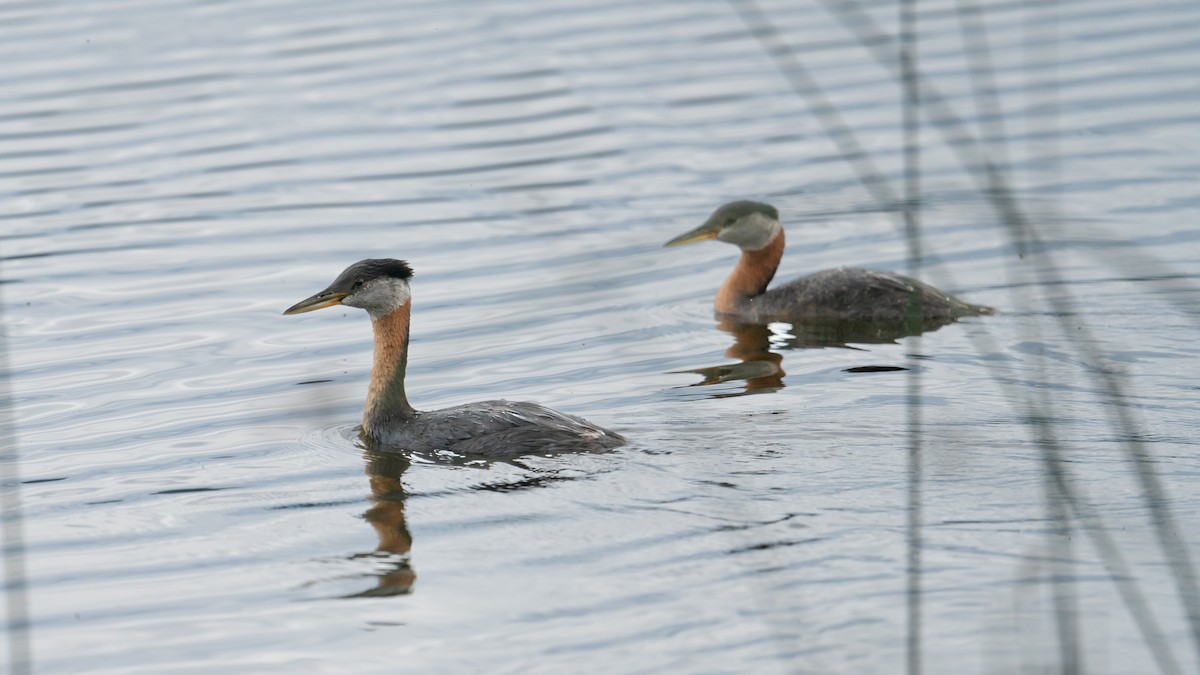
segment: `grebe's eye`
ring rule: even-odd
[[[352,290],[356,290],[360,289],[363,285],[363,281],[361,280],[357,280],[353,283],[352,288]]]

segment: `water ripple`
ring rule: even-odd
[[[907,379],[909,340],[804,350],[793,325],[772,326],[747,362],[737,335],[719,328],[710,304],[737,251],[715,243],[662,251],[661,244],[732,198],[770,199],[788,220],[789,246],[778,279],[845,264],[903,269],[907,248],[897,224],[905,203],[877,203],[729,5],[518,1],[504,6],[433,2],[129,2],[106,6],[5,3],[0,123],[5,323],[22,474],[38,670],[169,670],[185,663],[242,672],[272,662],[297,670],[367,671],[397,656],[421,670],[577,669],[579,654],[599,654],[617,671],[770,670],[889,672],[902,650]],[[1075,482],[1097,501],[1148,593],[1172,594],[1118,435],[1101,422],[1113,408],[1141,417],[1185,539],[1194,534],[1200,499],[1182,487],[1195,478],[1194,367],[1195,161],[1197,6],[1093,1],[1058,4],[1057,42],[1031,23],[1040,10],[1026,3],[987,3],[985,14],[1001,112],[980,111],[954,7],[920,5],[922,71],[974,133],[1007,153],[993,165],[1010,176],[1043,241],[1019,251],[975,185],[926,119],[921,213],[928,278],[953,271],[952,290],[1005,309],[1001,316],[949,326],[921,338],[919,364],[925,407],[925,642],[930,673],[971,670],[981,635],[995,636],[998,665],[1039,650],[1006,633],[1007,608],[1041,595],[1029,569],[1048,570],[1044,461],[1008,391],[1050,401]],[[499,397],[543,402],[621,430],[633,443],[609,455],[488,462],[456,456],[365,456],[357,432],[371,364],[370,322],[350,309],[282,318],[281,309],[321,288],[350,262],[372,256],[406,257],[416,269],[408,393],[421,408]],[[767,2],[762,7],[894,186],[904,175],[897,85],[856,34],[818,4]],[[1112,670],[1142,672],[1148,660],[1095,552],[1078,546],[1072,554],[1086,652],[1107,654]],[[1115,402],[1094,382],[1078,336],[1057,333],[1046,295],[1067,293],[1080,301],[1066,321],[1090,328],[1130,395]],[[770,364],[772,384],[747,397],[755,365]],[[1036,278],[1047,253],[1059,260],[1060,283]],[[1185,641],[1178,617],[1163,620],[1173,645]],[[890,32],[891,9],[863,7]],[[696,372],[714,367],[729,377],[706,384]]]

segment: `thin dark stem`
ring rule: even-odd
[[[12,415],[12,403],[7,338],[0,335],[0,516],[3,520],[3,548],[6,608],[8,621],[7,628],[9,647],[9,672],[15,675],[24,675],[32,672],[32,653],[29,629],[29,607],[25,560],[26,554],[24,539],[23,512],[20,494],[21,484],[19,471],[16,430]],[[4,306],[2,285],[0,285],[0,312]]]
[[[1074,549],[1071,539],[1071,526],[1062,497],[1055,488],[1056,482],[1052,477],[1047,479],[1047,502],[1050,520],[1054,524],[1050,532],[1053,553],[1052,557],[1051,578],[1059,649],[1060,672],[1064,675],[1077,675],[1082,672],[1082,661],[1080,648],[1077,601],[1073,579],[1072,557]]]
[[[797,56],[793,47],[786,42],[766,15],[753,0],[727,0],[746,25],[750,33],[774,61],[795,92],[808,103],[808,109],[819,121],[837,147],[842,158],[849,162],[863,186],[878,203],[892,207],[897,200],[886,180],[871,161],[870,156],[862,147],[851,129]]]
[[[729,0],[749,29],[831,137],[866,188],[885,209],[895,203],[892,190],[875,169],[850,130],[809,73],[803,68],[796,53],[751,0]],[[1093,505],[1066,482],[1067,466],[1062,464],[1060,448],[1045,428],[1041,430],[1046,461],[1058,465],[1057,474],[1064,477],[1059,487],[1074,515],[1100,554],[1121,597],[1162,672],[1175,674],[1181,672],[1131,569]],[[932,84],[923,81],[917,73],[925,113],[973,179],[981,193],[989,199],[1021,251],[1029,241],[1044,251],[999,170]],[[1121,384],[1110,370],[1094,366],[1091,373],[1102,378],[1109,394],[1107,409],[1115,416],[1115,425],[1125,429],[1126,447],[1136,459],[1135,468],[1148,500],[1161,545],[1165,548],[1182,601],[1193,626],[1193,642],[1200,648],[1196,628],[1200,613],[1194,609],[1200,601],[1189,559],[1176,533],[1172,516],[1164,509],[1165,497],[1132,421]],[[873,20],[856,2],[845,0],[821,0],[884,68],[896,73],[896,39],[880,30]],[[1024,398],[995,362],[983,363],[1014,403]],[[1072,307],[1070,302],[1061,298],[1050,299],[1061,330],[1066,330]],[[1097,363],[1100,356],[1088,331],[1088,336],[1075,335],[1072,342],[1084,344],[1085,358]],[[997,351],[985,333],[975,332],[968,335],[982,354]],[[1062,286],[1054,267],[1047,261],[1041,288]],[[1189,316],[1200,316],[1193,306],[1186,309]]]
[[[1065,675],[1077,675],[1084,671],[1072,557],[1071,526],[1064,503],[1065,497],[1060,488],[1066,485],[1061,462],[1047,462],[1046,499],[1051,522],[1058,524],[1048,533],[1052,549],[1055,553],[1051,579],[1059,653],[1060,671]],[[1048,183],[1058,184],[1058,108],[1056,75],[1054,68],[1057,58],[1056,4],[1053,0],[1043,6],[1026,9],[1025,74],[1034,73],[1033,61],[1037,63],[1036,71],[1056,86],[1032,88],[1031,96],[1042,96],[1044,109],[1049,112],[1030,120],[1030,125],[1040,123],[1044,127],[1039,135],[1040,150],[1048,159],[1050,172],[1055,176]],[[989,87],[983,87],[982,98],[998,109],[987,59],[984,53],[975,58],[984,64],[971,72],[985,71]],[[1044,429],[1048,429],[1052,403],[1044,387],[1037,390]],[[1043,360],[1039,360],[1041,382],[1048,381]],[[1042,447],[1042,458],[1049,458],[1050,451]],[[987,156],[996,157],[995,147],[990,147]],[[1027,77],[1026,86],[1033,85],[1032,79]],[[1053,195],[1050,201],[1056,204],[1058,195]],[[981,25],[978,32],[985,34]]]
[[[1195,655],[1200,664],[1200,589],[1188,550],[1169,508],[1166,493],[1142,438],[1140,427],[1131,412],[1123,382],[1113,370],[1104,364],[1105,360],[1089,327],[1072,319],[1076,314],[1074,303],[1068,296],[1047,292],[1046,297],[1059,328],[1080,350],[1084,359],[1093,366],[1086,371],[1096,379],[1105,395],[1104,408],[1112,418],[1114,428],[1119,429],[1125,450],[1133,460],[1133,466],[1149,511],[1159,545],[1169,565],[1179,598],[1187,617]],[[1015,241],[1030,241],[1041,254],[1037,271],[1041,289],[1062,288],[1063,284],[1050,251],[1043,246],[1019,205],[1004,175],[986,155],[979,143],[933,85],[922,81],[921,86],[923,104],[933,126],[942,135],[980,191],[992,204]],[[902,78],[894,58],[896,39],[882,31],[858,3],[851,0],[822,0],[825,4],[894,77]]]
[[[958,0],[956,7],[964,47],[970,67],[972,88],[982,129],[981,142],[987,149],[987,155],[1002,166],[1007,165],[1007,154],[1005,150],[1006,129],[1004,123],[1004,112],[997,89],[990,53],[990,42],[982,9],[975,0]]]
[[[1067,506],[1070,500],[1063,490],[1066,484],[1062,461],[1049,461],[1050,452],[1046,447],[1040,447],[1046,468],[1045,487],[1048,516],[1051,526],[1049,533],[1051,552],[1051,586],[1053,595],[1059,652],[1060,671],[1065,675],[1077,675],[1084,672],[1079,633],[1078,606],[1075,589],[1073,560],[1074,548],[1071,538],[1072,529]],[[1043,427],[1049,426],[1043,417]]]
[[[1069,512],[1062,515],[1064,521],[1071,516],[1080,524],[1080,529],[1089,539],[1103,561],[1107,570],[1158,666],[1160,672],[1170,675],[1181,675],[1182,671],[1144,596],[1140,593],[1134,580],[1133,571],[1099,515],[1098,509],[1075,487],[1068,482],[1068,466],[1063,458],[1063,450],[1053,431],[1053,422],[1045,415],[1045,407],[1027,411],[1028,424],[1037,431],[1037,441],[1047,473],[1054,484],[1049,496],[1060,498]]]
[[[921,531],[923,472],[922,459],[921,368],[916,358],[921,346],[920,327],[922,312],[919,291],[910,293],[908,317],[912,337],[909,341],[907,383],[907,416],[909,449],[907,511],[907,653],[906,666],[909,675],[918,675],[921,671],[922,658],[921,645],[922,626],[921,605]],[[903,75],[903,122],[905,197],[903,213],[908,251],[908,273],[914,277],[920,276],[922,253],[920,233],[920,95],[917,64],[916,0],[900,0],[900,41],[899,58]]]

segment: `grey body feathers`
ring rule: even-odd
[[[445,450],[461,454],[497,458],[507,458],[533,454],[551,454],[567,452],[598,452],[624,445],[623,437],[578,417],[558,412],[534,403],[493,400],[472,403],[434,411],[418,411],[410,417],[371,421],[371,440],[390,449],[423,452]]]
[[[920,316],[923,322],[951,322],[961,317],[993,314],[995,309],[964,302],[920,281],[896,273],[858,268],[838,268],[823,270],[804,276],[743,301],[735,316],[749,321],[845,319],[880,321],[903,321],[908,317],[910,299],[915,291],[920,302]]]

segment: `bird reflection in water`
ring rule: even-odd
[[[784,387],[783,378],[786,374],[782,367],[783,356],[770,350],[773,332],[768,324],[745,323],[724,319],[719,322],[718,327],[732,335],[735,342],[725,352],[725,357],[737,359],[737,363],[705,367],[676,372],[694,373],[702,376],[702,381],[688,386],[706,386],[738,381],[745,381],[744,391],[716,394],[714,399],[752,393],[768,393]]]
[[[745,382],[740,391],[725,390],[711,397],[720,398],[776,391],[785,387],[784,378],[787,374],[783,367],[783,351],[801,349],[838,348],[865,351],[855,345],[894,344],[902,338],[937,330],[954,320],[927,319],[914,325],[904,321],[882,321],[847,319],[836,319],[768,323],[746,322],[727,317],[719,317],[717,327],[732,336],[733,344],[725,351],[725,356],[738,362],[673,372],[699,374],[703,379],[688,387],[719,385],[734,382]],[[856,373],[907,370],[902,366],[864,365],[845,369]]]
[[[379,541],[374,551],[350,555],[347,559],[354,562],[367,560],[375,564],[372,571],[355,575],[355,579],[370,578],[375,585],[362,591],[340,596],[344,598],[373,598],[406,595],[412,593],[416,578],[411,556],[413,540],[407,524],[406,509],[407,494],[401,479],[412,464],[411,454],[401,452],[366,449],[364,454],[373,505],[362,516],[373,527]],[[506,460],[502,463],[528,473],[519,479],[480,483],[472,486],[470,490],[506,493],[545,487],[585,477],[575,466],[569,472],[533,468],[522,458]],[[493,462],[469,456],[452,456],[445,454],[414,453],[422,463],[454,466],[479,470],[492,466]]]
[[[371,559],[377,561],[379,570],[366,574],[375,578],[375,587],[343,597],[351,598],[396,596],[410,593],[417,577],[411,563],[412,538],[407,525],[405,506],[406,493],[400,478],[411,465],[411,460],[403,454],[367,451],[365,455],[373,505],[362,517],[374,527],[378,537],[378,545],[373,552],[352,555],[351,560]]]

